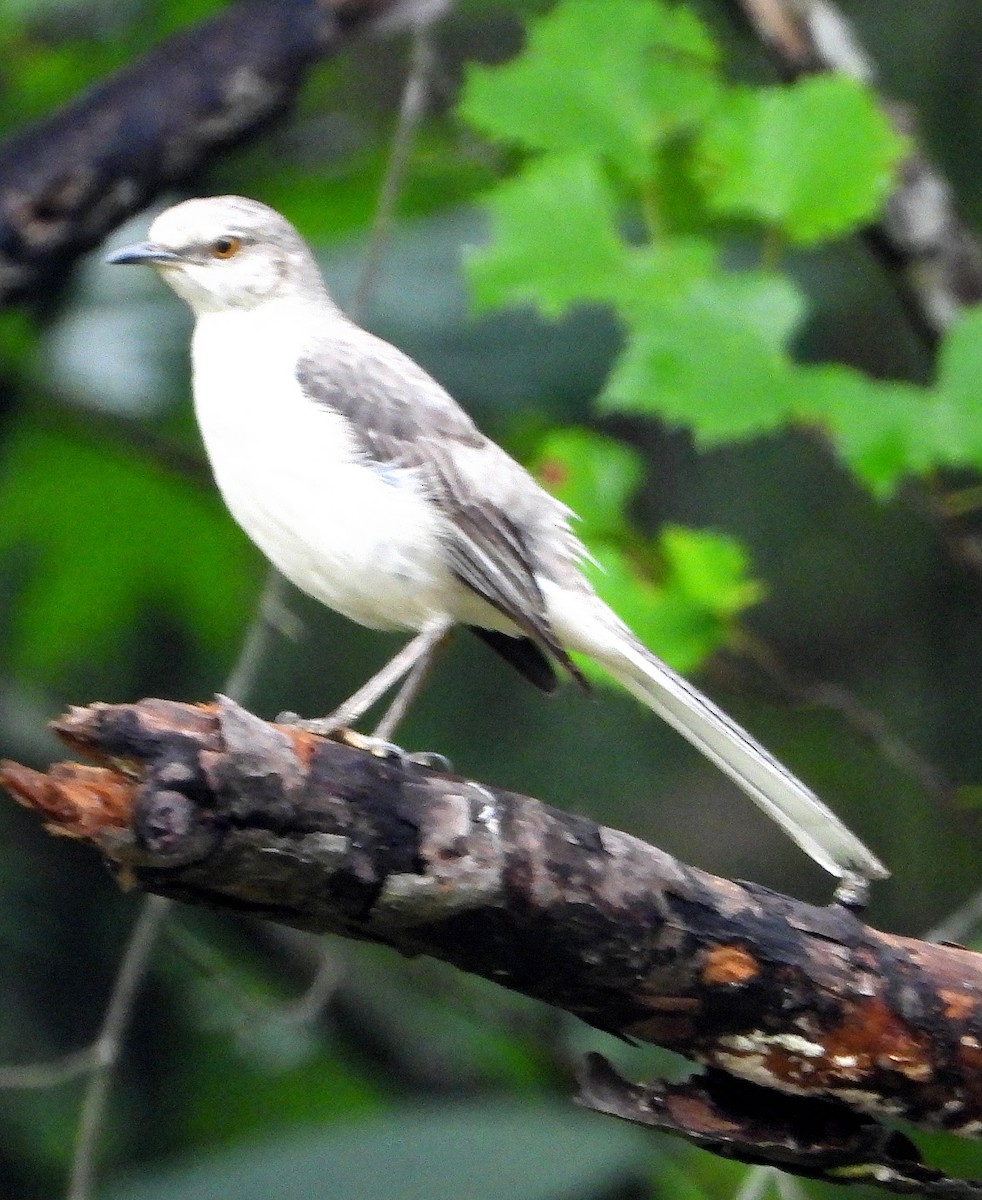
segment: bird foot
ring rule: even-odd
[[[318,719],[306,719],[291,711],[283,711],[276,716],[276,723],[284,725],[323,737],[327,737],[357,749],[367,751],[379,757],[407,757],[406,752],[396,744],[382,738],[363,735],[347,727],[334,714]]]
[[[384,759],[392,758],[441,773],[453,774],[453,764],[446,756],[434,751],[408,751],[391,741],[372,735],[365,735],[346,727],[331,716],[318,719],[306,719],[291,711],[283,711],[276,716],[276,723],[330,738],[341,743]]]
[[[281,712],[276,716],[275,723],[295,728],[324,737],[330,737],[343,730],[343,722],[338,720],[333,714],[317,719],[307,719],[292,711],[286,710]]]
[[[861,914],[868,907],[870,894],[870,880],[863,875],[851,872],[842,876],[835,890],[833,899],[834,903],[849,910],[857,915]]]
[[[367,752],[378,758],[385,759],[397,759],[404,764],[410,764],[440,773],[449,774],[453,773],[453,765],[447,757],[437,752],[425,751],[408,751],[392,742],[374,735],[363,735],[354,730],[343,728],[335,731],[332,736],[337,740],[353,748]]]
[[[403,748],[388,740],[371,735],[364,735],[354,730],[344,728],[336,730],[332,735],[334,739],[352,748],[366,752],[380,759],[397,759],[404,762],[411,757]]]
[[[438,752],[430,751],[414,751],[407,755],[408,760],[414,764],[442,774],[454,774],[453,762],[446,756]]]

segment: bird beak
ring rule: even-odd
[[[148,265],[163,265],[180,263],[182,259],[179,255],[158,245],[151,242],[144,242],[125,246],[110,253],[106,258],[107,263],[115,265],[139,264]]]

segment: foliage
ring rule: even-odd
[[[694,188],[697,213],[742,219],[744,236],[759,228],[764,261],[781,242],[809,245],[852,233],[878,213],[905,147],[864,87],[846,76],[812,77],[787,87],[727,85],[709,32],[690,11],[659,0],[611,0],[601,8],[589,0],[567,0],[534,24],[525,54],[500,68],[471,67],[459,111],[476,127],[534,151],[514,177],[498,185],[485,199],[493,218],[493,240],[470,261],[475,298],[482,308],[527,301],[552,318],[577,303],[602,302],[614,307],[624,330],[624,345],[598,401],[600,410],[644,413],[689,428],[703,446],[758,436],[792,422],[819,427],[862,484],[887,497],[905,477],[945,466],[982,466],[982,412],[975,400],[982,359],[982,316],[971,311],[954,325],[941,352],[938,382],[931,388],[876,380],[852,369],[799,366],[789,353],[807,309],[791,276],[772,269],[727,270],[721,252],[732,229],[707,223],[693,233],[691,212],[673,223],[672,189]],[[632,237],[639,219],[646,232]]]
[[[643,463],[638,453],[625,445],[583,429],[564,428],[544,437],[534,469],[540,480],[582,518],[578,529],[590,550],[584,569],[599,593],[648,645],[656,646],[671,665],[681,671],[691,670],[725,641],[728,622],[761,596],[760,586],[748,577],[747,555],[732,537],[667,525],[655,543],[638,535],[627,519],[624,509],[643,476]],[[603,681],[603,673],[587,660],[582,664],[587,675]]]
[[[115,448],[103,449],[26,424],[9,436],[4,474],[0,478],[0,554],[26,543],[37,549],[11,632],[12,669],[50,678],[83,647],[88,655],[108,656],[120,649],[120,616],[151,602],[173,609],[217,649],[221,649],[229,630],[242,624],[250,609],[255,574],[243,543],[225,521],[217,519],[217,497],[204,496],[121,455]],[[214,587],[216,576],[225,586]]]
[[[673,222],[667,193],[685,179],[705,217],[740,218],[748,229],[761,228],[764,250],[779,240],[809,244],[848,234],[877,213],[903,148],[866,90],[846,77],[812,78],[789,87],[732,86],[722,77],[719,51],[694,13],[659,0],[566,0],[533,24],[524,54],[503,66],[470,68],[459,111],[473,126],[529,151],[515,174],[487,194],[493,237],[469,264],[475,299],[484,308],[528,301],[552,319],[579,303],[611,305],[624,331],[624,343],[597,402],[601,412],[637,412],[689,427],[704,446],[757,436],[793,421],[820,426],[855,473],[877,493],[887,494],[904,475],[951,461],[982,462],[963,435],[972,420],[963,410],[958,430],[945,368],[935,391],[877,382],[854,371],[800,367],[791,358],[790,345],[806,314],[804,300],[789,275],[770,269],[728,270],[722,259],[727,226]],[[605,545],[606,591],[619,611],[656,612],[657,576],[643,570],[637,555]],[[719,639],[719,626],[695,655],[664,628],[655,643],[667,657],[692,667]],[[945,361],[979,342],[954,334]],[[745,603],[760,594],[744,587]]]

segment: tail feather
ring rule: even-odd
[[[754,800],[802,849],[831,874],[840,878],[858,876],[869,880],[889,877],[889,871],[819,798],[734,721],[693,686],[645,648],[622,621],[596,595],[582,588],[567,588],[547,580],[543,586],[553,626],[565,646],[593,658],[638,699],[678,731]]]
[[[834,876],[859,875],[868,879],[886,878],[890,872],[817,796],[715,704],[629,635],[601,654],[594,652],[595,657],[622,685],[692,743],[697,749],[737,783],[804,851]]]

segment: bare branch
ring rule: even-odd
[[[415,22],[444,5],[430,0],[239,0],[208,21],[172,37],[50,117],[20,132],[0,149],[0,307],[28,294],[34,299],[60,279],[73,260],[162,191],[195,174],[224,151],[257,134],[292,104],[312,64],[340,50],[357,31],[386,19],[389,24]]]
[[[363,261],[355,291],[348,308],[352,320],[363,323],[365,313],[376,286],[381,260],[391,235],[397,201],[402,188],[416,132],[426,113],[435,56],[430,27],[421,26],[415,31],[407,76],[401,99],[398,120],[389,153]]]
[[[137,993],[145,977],[147,964],[171,905],[169,901],[159,896],[152,896],[145,904],[131,932],[118,970],[99,1034],[92,1046],[95,1062],[82,1104],[67,1195],[69,1200],[87,1200],[91,1193],[95,1166],[95,1156],[116,1064],[131,1017]]]
[[[79,1050],[70,1052],[58,1059],[47,1062],[34,1062],[21,1065],[0,1066],[0,1089],[21,1090],[49,1089],[73,1081],[96,1070],[100,1065],[100,1043],[93,1043]]]
[[[817,908],[748,884],[725,881],[678,862],[642,841],[514,794],[261,721],[230,702],[201,708],[150,699],[135,705],[77,708],[55,725],[63,740],[105,766],[60,765],[43,775],[7,763],[0,782],[59,831],[92,842],[127,883],[170,898],[258,915],[303,929],[329,931],[435,957],[561,1008],[620,1037],[659,1043],[713,1069],[698,1086],[718,1077],[770,1096],[787,1124],[781,1154],[768,1150],[774,1129],[764,1121],[756,1160],[739,1139],[733,1155],[811,1173],[841,1168],[859,1146],[866,1155],[879,1116],[973,1136],[982,1134],[982,955],[877,932],[844,907]],[[851,1131],[824,1144],[812,1124],[795,1131],[793,1097],[829,1106],[830,1129]]]
[[[741,630],[739,648],[743,657],[733,661],[736,669],[743,663],[751,663],[765,673],[768,684],[779,688],[783,696],[792,703],[822,708],[839,715],[849,728],[869,743],[882,758],[913,780],[939,804],[952,805],[957,789],[938,766],[923,756],[900,735],[884,714],[865,704],[847,688],[838,684],[818,679],[809,679],[790,671],[769,646],[751,634]]]

